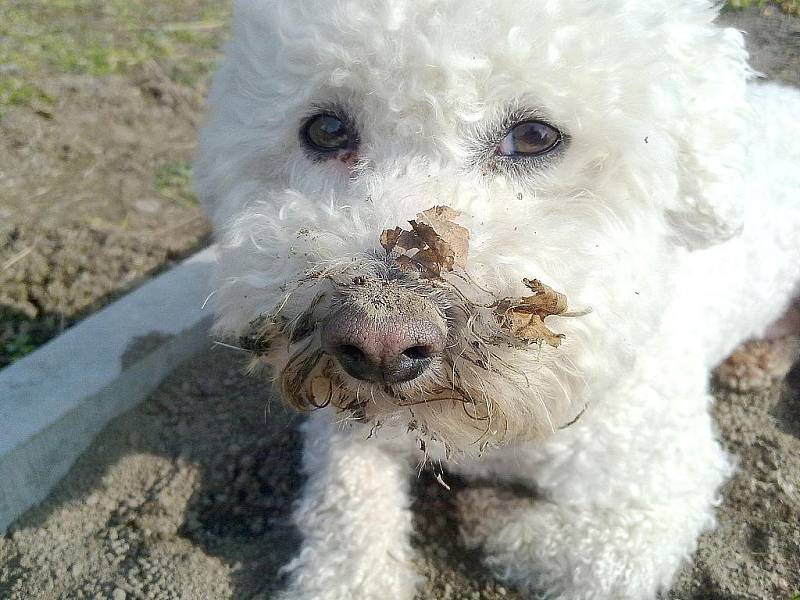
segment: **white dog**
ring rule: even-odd
[[[295,513],[303,548],[289,566],[288,600],[412,599],[417,581],[410,542],[409,481],[421,461],[462,475],[528,485],[541,499],[500,518],[487,515],[486,561],[501,578],[550,599],[649,599],[668,588],[677,567],[692,554],[699,533],[713,524],[719,486],[732,471],[709,415],[708,372],[743,340],[760,335],[789,308],[800,281],[800,94],[773,85],[751,85],[741,34],[715,25],[717,2],[706,0],[238,0],[233,38],[213,87],[197,172],[197,188],[215,222],[221,252],[215,294],[218,333],[239,338],[274,375],[290,405],[315,409],[305,427],[304,469],[309,479]],[[529,308],[533,299],[563,299],[526,278],[539,280],[565,296],[569,306],[541,313]],[[516,317],[548,322],[537,338]]]

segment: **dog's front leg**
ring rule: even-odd
[[[294,520],[302,536],[301,552],[284,568],[290,573],[289,587],[280,598],[284,600],[409,600],[413,597],[418,577],[413,565],[410,542],[411,520],[407,488],[411,468],[406,454],[375,439],[366,440],[366,431],[340,431],[324,414],[314,415],[305,425],[304,468],[308,480],[294,514]]]
[[[529,480],[541,493],[542,499],[487,510],[483,541],[488,563],[500,577],[541,594],[548,599],[573,600],[652,600],[659,591],[666,589],[679,565],[691,555],[699,532],[713,524],[713,510],[718,488],[730,471],[729,461],[717,442],[707,406],[710,402],[700,384],[691,397],[675,395],[679,390],[658,391],[647,385],[621,386],[609,400],[610,408],[600,408],[535,453],[535,471]]]

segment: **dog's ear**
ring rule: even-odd
[[[679,243],[691,248],[703,248],[725,241],[738,233],[742,228],[744,201],[743,171],[745,164],[746,127],[749,116],[746,94],[746,82],[750,75],[743,38],[739,31],[706,24],[676,24],[668,51],[677,65],[676,79],[681,111],[672,133],[678,153],[679,183],[679,196],[676,204],[668,209],[668,217]]]

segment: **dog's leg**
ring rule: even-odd
[[[646,384],[618,389],[609,409],[599,409],[556,438],[537,458],[536,473],[529,479],[543,497],[539,500],[490,501],[479,497],[486,521],[472,533],[471,543],[482,542],[491,568],[503,579],[551,598],[563,600],[652,600],[659,591],[667,588],[680,563],[690,557],[700,532],[714,524],[713,510],[718,488],[731,471],[728,459],[716,441],[712,421],[706,410],[709,400],[698,381],[693,398],[672,396],[680,390],[658,391]]]
[[[304,466],[308,479],[293,517],[303,539],[300,552],[285,569],[291,574],[288,589],[279,597],[283,600],[382,600],[387,599],[411,600],[418,577],[413,566],[410,542],[411,522],[407,487],[411,468],[403,453],[382,446],[378,441],[338,430],[324,415],[314,415],[305,426]]]

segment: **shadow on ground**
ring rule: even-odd
[[[285,414],[279,406],[265,423],[266,392],[263,384],[244,379],[239,372],[238,356],[214,349],[171,376],[146,403],[111,423],[43,505],[21,518],[10,538],[0,539],[0,598],[64,598],[109,597],[119,588],[132,597],[199,598],[250,598],[260,592],[269,593],[279,568],[296,543],[287,515],[298,486],[299,439],[294,430],[299,418]]]
[[[0,598],[110,598],[117,589],[134,598],[269,598],[282,585],[278,570],[297,548],[297,537],[288,515],[301,483],[299,417],[269,403],[266,385],[241,375],[242,356],[217,347],[175,372],[144,405],[110,423],[47,500],[20,519],[6,538],[0,538]],[[423,598],[516,598],[515,594],[494,582],[480,564],[479,555],[459,546],[455,518],[457,497],[463,486],[453,477],[451,494],[425,473],[414,486],[419,568],[428,576]]]

